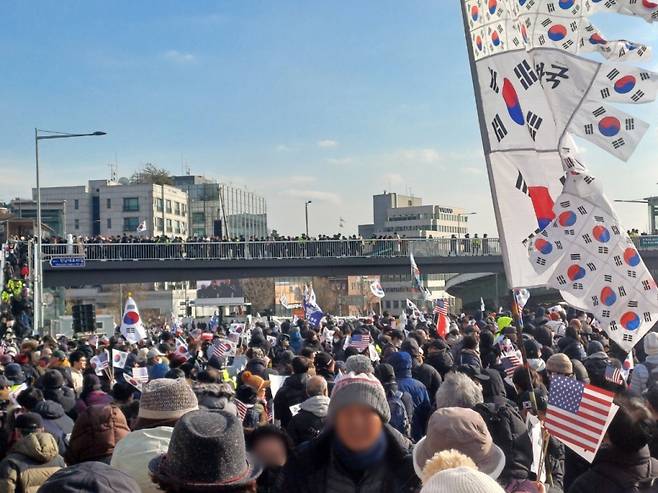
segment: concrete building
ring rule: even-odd
[[[448,238],[453,234],[459,236],[468,233],[468,215],[465,215],[463,210],[449,207],[434,205],[423,205],[422,198],[387,192],[373,196],[373,224],[359,225],[359,234],[366,239],[375,236],[389,236],[397,234],[401,237],[414,238]]]
[[[468,234],[468,217],[463,210],[445,206],[433,205],[423,205],[422,198],[387,192],[373,196],[373,224],[359,225],[359,234],[364,238],[399,235],[408,238],[449,238],[453,235],[460,237]],[[382,302],[383,309],[397,315],[405,309],[408,298],[420,307],[426,303],[418,291],[412,288],[411,273],[407,274],[381,277],[381,284],[386,294]],[[444,299],[453,307],[456,300],[445,291],[446,280],[452,277],[452,274],[431,274],[422,276],[423,286],[431,292],[432,299]]]
[[[191,236],[212,236],[221,238],[246,237],[264,237],[268,235],[267,220],[267,208],[265,199],[261,196],[242,188],[220,183],[202,176],[187,175],[173,177],[175,186],[187,193],[188,201],[190,232]]]
[[[175,187],[167,185],[121,183],[108,180],[90,180],[87,185],[62,187],[42,187],[41,191],[42,203],[65,202],[65,224],[63,234],[72,234],[76,236],[116,236],[126,234],[137,234],[137,227],[145,221],[146,230],[140,233],[146,236],[166,235],[171,236],[188,236],[188,198],[186,192]],[[36,189],[33,189],[33,200],[36,200]]]
[[[43,235],[51,235],[64,236],[66,229],[67,213],[66,200],[46,200],[42,197],[41,209],[42,211],[42,226],[45,231]],[[32,231],[36,227],[37,207],[36,201],[31,199],[24,199],[16,198],[9,203],[9,209],[14,219],[21,220],[29,220],[33,222]],[[27,234],[22,235],[27,236]]]

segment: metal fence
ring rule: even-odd
[[[411,251],[416,257],[479,256],[500,255],[500,246],[498,238],[464,239],[449,239],[401,239],[349,240],[284,241],[224,242],[172,243],[127,243],[47,244],[43,245],[43,260],[47,261],[54,257],[79,256],[85,257],[87,261],[166,260],[182,260],[205,259],[222,260],[245,259],[285,259],[329,257],[407,257]]]

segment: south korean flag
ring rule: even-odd
[[[613,108],[594,100],[586,100],[574,115],[572,122],[567,130],[586,139],[624,161],[628,161],[650,125],[642,120],[617,109]]]
[[[658,73],[635,67],[617,64],[608,64],[601,67],[593,85],[590,94],[599,97],[602,101],[620,103],[640,104],[655,101],[658,88]]]

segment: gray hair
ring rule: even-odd
[[[482,388],[469,377],[465,374],[460,372],[450,372],[445,378],[436,394],[436,402],[437,408],[457,407],[462,408],[472,408],[476,405],[484,402]]]
[[[308,379],[306,383],[306,392],[309,398],[310,397],[322,395],[326,395],[328,387],[327,382],[322,376],[313,376]]]

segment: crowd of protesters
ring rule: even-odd
[[[158,236],[152,237],[136,233],[113,236],[99,236],[87,237],[70,235],[66,238],[54,237],[44,239],[45,255],[58,255],[83,254],[90,260],[112,260],[126,258],[153,258],[184,259],[207,258],[235,259],[364,256],[409,256],[410,247],[404,236],[397,235],[377,236],[366,238],[357,235],[347,236],[341,235],[310,237],[303,234],[299,236],[238,237],[226,238],[207,236]],[[476,233],[472,238],[468,234],[461,238],[456,237],[434,239],[419,247],[434,255],[459,256],[475,256],[499,254],[498,243],[490,240],[485,233],[481,238]]]
[[[0,438],[0,492],[190,492],[195,491],[281,493],[418,492],[543,492],[560,493],[656,491],[658,444],[658,333],[650,332],[636,348],[637,367],[628,379],[608,380],[606,368],[624,369],[613,344],[581,314],[540,308],[524,313],[523,333],[513,326],[507,313],[454,317],[445,338],[438,336],[434,324],[411,314],[400,321],[386,314],[363,320],[323,319],[320,327],[310,327],[305,321],[257,322],[251,327],[218,327],[211,331],[168,326],[149,329],[148,338],[131,345],[119,334],[54,339],[50,336],[15,338],[6,319],[1,322],[0,393],[3,414]],[[545,433],[545,453],[535,457],[526,419],[530,414],[544,420],[552,379],[559,375],[612,390],[620,408],[592,465]],[[509,372],[500,359],[504,351],[524,352],[529,365]],[[129,353],[122,365],[112,368],[118,351]],[[145,368],[149,381],[137,380],[138,368]],[[543,482],[536,477],[538,460],[546,474]],[[110,367],[98,364],[107,351]],[[221,341],[236,341],[232,351]]]
[[[13,241],[2,245],[0,275],[0,325],[12,327],[13,331],[21,337],[32,332],[32,306],[29,291],[31,285],[30,276],[28,243],[18,241]]]

